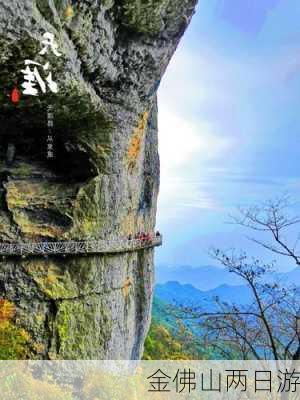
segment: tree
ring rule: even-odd
[[[214,257],[220,261],[230,272],[236,274],[245,282],[251,293],[253,301],[249,306],[243,306],[222,302],[216,298],[217,311],[210,313],[198,313],[199,323],[205,327],[205,338],[211,346],[218,348],[222,352],[234,351],[243,359],[298,359],[300,352],[300,332],[299,327],[300,315],[299,289],[295,287],[285,288],[274,282],[270,283],[265,280],[272,270],[271,266],[267,265],[262,266],[258,259],[249,258],[245,253],[237,255],[234,252],[230,254],[214,249]]]
[[[300,304],[299,295],[300,289],[292,286],[284,287],[270,277],[273,270],[273,263],[263,264],[259,259],[250,257],[244,252],[237,253],[234,249],[229,252],[214,248],[211,255],[232,273],[240,277],[250,291],[252,298],[252,303],[247,306],[226,303],[217,298],[215,299],[216,305],[214,312],[206,312],[200,308],[183,308],[184,319],[191,318],[202,328],[204,341],[215,349],[222,358],[259,359],[287,359],[300,360]],[[258,231],[271,235],[273,242],[270,243],[259,238],[249,238],[273,253],[291,258],[296,264],[300,266],[300,253],[298,249],[299,236],[292,245],[287,238],[287,230],[296,227],[300,222],[299,217],[288,217],[288,211],[290,203],[286,197],[266,203],[262,207],[256,206],[241,210],[238,216],[232,218],[233,222],[257,232]]]
[[[291,216],[289,215],[292,204],[288,196],[284,196],[277,199],[268,201],[261,206],[254,205],[248,208],[239,208],[239,214],[231,217],[231,222],[247,228],[253,231],[264,233],[271,236],[272,242],[267,242],[263,240],[251,237],[248,238],[266,249],[278,255],[289,257],[295,262],[297,266],[300,266],[300,253],[299,244],[300,236],[297,227],[300,223],[300,216]],[[293,233],[289,232],[288,231],[296,228],[296,237],[292,244],[290,243]],[[287,234],[289,233],[289,239],[287,239]]]
[[[147,338],[145,344],[145,350],[143,358],[145,360],[188,360],[201,359],[201,355],[199,349],[197,348],[196,341],[191,332],[178,320],[178,328],[175,333],[159,322],[153,321]]]

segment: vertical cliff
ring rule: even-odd
[[[127,236],[138,231],[153,231],[155,226],[156,204],[159,187],[159,162],[157,140],[157,116],[156,93],[163,74],[173,53],[193,14],[196,0],[81,0],[69,2],[62,0],[0,0],[0,242],[24,242],[103,239],[108,240]],[[30,357],[50,359],[135,359],[140,357],[150,318],[153,280],[153,248],[127,253],[79,256],[17,257],[3,257],[0,263],[0,307],[10,309],[5,333],[7,342],[12,348],[12,357]],[[21,96],[20,102],[12,102],[10,95],[15,86],[21,91],[25,58],[43,63],[40,55],[42,36],[46,32],[54,33],[61,57],[50,54],[47,60],[59,89],[57,94],[48,91],[37,96]],[[50,104],[53,108],[53,159],[46,158],[47,122],[47,108]],[[19,336],[20,332],[24,340],[8,340],[9,334]]]

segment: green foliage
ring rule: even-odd
[[[123,13],[124,11],[123,19],[125,24],[140,33],[149,33],[153,35],[157,34],[162,30],[164,26],[163,17],[166,8],[169,3],[169,0],[149,0],[145,1],[137,0],[134,1],[130,0],[123,0]]]
[[[30,354],[31,340],[30,336],[25,330],[18,327],[14,324],[13,320],[15,313],[15,308],[13,304],[7,300],[1,299],[0,302],[0,360],[11,360],[24,359],[28,358]]]
[[[177,330],[173,332],[165,326],[154,320],[152,324],[147,338],[145,344],[145,350],[143,359],[148,360],[188,360],[201,359],[201,353],[196,344],[196,339],[191,332],[187,330],[183,324],[178,323]]]
[[[157,359],[165,360],[184,359],[225,359],[224,354],[217,350],[213,346],[203,343],[203,333],[200,327],[196,323],[193,327],[186,321],[177,319],[175,315],[181,312],[174,306],[169,304],[155,296],[154,298],[152,312],[152,324],[147,338],[145,344],[145,350],[143,358],[156,360]],[[228,349],[228,344],[224,345],[224,349],[231,353],[231,359],[239,359],[233,347]]]
[[[12,400],[41,400],[39,399],[48,400],[74,400],[75,398],[72,393],[72,388],[68,386],[60,386],[59,383],[55,382],[52,376],[45,375],[42,377],[38,378],[33,375],[33,370],[24,363],[6,363],[1,366],[0,373],[1,398]]]

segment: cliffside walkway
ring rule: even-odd
[[[162,244],[162,236],[154,237],[150,240],[134,239],[130,240],[126,239],[114,240],[74,241],[48,242],[16,243],[0,243],[0,256],[11,256],[34,255],[60,255],[93,254],[106,254],[123,253],[161,246]]]

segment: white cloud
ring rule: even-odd
[[[179,116],[174,112],[168,110],[162,105],[159,114],[159,148],[161,157],[162,173],[172,174],[172,170],[190,166],[193,159],[197,159],[201,165],[207,161],[215,159],[221,156],[231,146],[230,141],[214,133],[213,128],[209,123],[198,121],[197,125]]]

